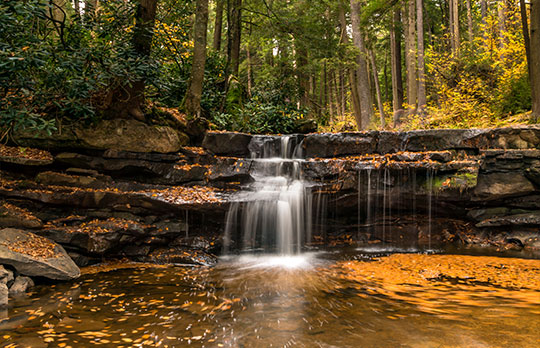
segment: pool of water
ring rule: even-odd
[[[88,268],[81,278],[73,282],[54,285],[40,285],[27,297],[13,301],[0,326],[0,347],[30,346],[35,347],[273,347],[540,347],[540,260],[479,256],[406,253],[384,254],[357,250],[351,253],[311,253],[287,257],[259,256],[240,256],[224,258],[214,268],[120,264]]]

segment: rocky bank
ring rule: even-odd
[[[213,265],[220,250],[226,212],[231,201],[238,200],[237,193],[253,180],[253,173],[259,169],[255,158],[280,153],[279,136],[262,136],[224,132],[208,132],[199,147],[187,146],[170,130],[123,121],[119,124],[102,125],[103,130],[55,137],[38,136],[17,136],[17,146],[1,146],[0,151],[0,228],[12,228],[0,231],[3,236],[14,229],[43,238],[56,244],[80,267],[95,263],[105,258],[126,258],[145,262]],[[309,181],[313,205],[313,246],[322,246],[391,243],[407,245],[425,245],[492,246],[499,249],[527,250],[540,256],[540,126],[492,129],[411,131],[399,133],[382,131],[350,133],[293,135],[290,139],[298,155],[306,158],[300,163],[304,178]],[[33,275],[3,258],[0,253],[0,262],[23,276]]]

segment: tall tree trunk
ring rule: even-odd
[[[373,78],[375,87],[377,102],[378,107],[379,111],[381,127],[383,128],[386,126],[385,119],[384,107],[382,99],[382,95],[381,91],[376,62],[374,50],[370,50],[369,55],[372,71]]]
[[[505,0],[499,0],[497,4],[498,25],[499,37],[499,47],[501,50],[505,48],[504,47],[506,42],[505,34],[506,30],[506,7]]]
[[[489,31],[487,27],[487,0],[482,0],[480,1],[480,5],[481,21],[483,30],[482,31],[482,35],[484,43],[484,45],[489,35]]]
[[[300,106],[304,108],[309,108],[309,77],[305,70],[307,66],[308,62],[308,54],[307,49],[303,46],[303,42],[299,44],[296,50],[297,58],[297,75],[299,91],[300,102]]]
[[[352,109],[356,120],[361,120],[361,113],[360,102],[357,85],[356,74],[354,69],[348,69],[348,78],[349,84],[351,91],[351,99]],[[347,32],[346,7],[347,6],[344,0],[341,0],[339,8],[339,16],[341,35],[341,43],[348,44],[350,40]]]
[[[522,27],[524,42],[525,49],[528,66],[529,80],[530,80],[531,71],[530,66],[531,68],[530,37],[528,22],[528,17],[526,5],[525,0],[520,0],[520,8]]]
[[[208,0],[197,0],[196,5],[196,14],[194,28],[194,43],[193,60],[191,72],[191,76],[185,99],[185,108],[187,115],[196,118],[201,117],[201,99],[203,86],[206,57],[207,30],[208,16]]]
[[[425,72],[424,51],[424,39],[423,16],[423,0],[416,0],[417,6],[417,40],[418,62],[418,110],[421,115],[423,115],[427,103],[426,96]]]
[[[531,23],[530,43],[531,53],[530,76],[532,91],[532,114],[533,120],[538,121],[540,118],[540,0],[531,0],[531,12],[530,25]]]
[[[150,55],[158,0],[139,0],[136,14],[133,41],[134,50],[140,58],[147,59]],[[144,114],[141,109],[144,99],[145,80],[141,79],[118,91],[115,91],[109,112],[113,115],[119,117],[131,117],[140,120],[144,120]]]
[[[405,36],[406,61],[407,83],[407,103],[409,106],[411,113],[415,113],[417,98],[417,82],[416,49],[416,22],[415,17],[416,9],[415,0],[409,0],[407,10],[407,32]]]
[[[251,98],[252,94],[253,81],[252,60],[250,44],[249,43],[246,45],[247,63],[247,92],[249,97]]]
[[[361,119],[356,119],[359,130],[366,130],[368,127],[373,115],[373,105],[370,87],[368,69],[366,59],[366,50],[363,37],[364,36],[360,24],[360,9],[361,11],[359,0],[350,0],[353,41],[354,45],[359,49],[359,53],[356,58],[357,64],[357,69],[356,74],[357,82],[356,87],[358,91],[361,114]]]
[[[326,76],[327,85],[328,85],[326,89],[327,89],[328,94],[327,95],[327,100],[330,112],[330,122],[331,122],[336,119],[335,118],[336,114],[333,101],[334,101],[333,92],[333,82],[332,73],[327,71]]]
[[[216,12],[214,26],[213,45],[213,49],[216,51],[220,51],[221,47],[222,37],[223,15],[224,4],[225,0],[217,0],[216,3]]]
[[[455,57],[459,56],[460,41],[459,24],[459,9],[458,0],[450,0],[449,5],[449,23],[451,46],[452,52]]]
[[[228,0],[228,43],[227,48],[228,58],[227,63],[229,74],[238,77],[239,72],[241,35],[241,14],[242,0]]]
[[[403,113],[403,92],[402,69],[401,46],[401,34],[399,26],[398,26],[401,21],[399,7],[393,10],[393,18],[390,30],[391,69],[392,91],[393,118],[394,124],[398,124]]]
[[[469,43],[472,45],[474,43],[473,26],[472,14],[471,5],[471,0],[466,0],[467,21],[468,37]]]

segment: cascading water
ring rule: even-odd
[[[224,254],[230,253],[232,241],[236,241],[238,249],[245,251],[258,251],[288,255],[299,253],[303,245],[311,239],[311,218],[312,200],[310,190],[302,179],[301,168],[301,145],[295,136],[281,136],[279,147],[279,158],[277,151],[266,143],[257,151],[252,152],[252,163],[254,181],[250,186],[248,191],[240,194],[238,202],[232,203],[226,217],[226,222],[224,244]]]

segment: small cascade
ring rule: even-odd
[[[301,144],[295,136],[281,136],[280,141],[280,147],[279,152],[264,142],[259,153],[252,152],[254,182],[243,195],[241,202],[233,203],[226,216],[226,222],[224,242],[224,251],[227,255],[230,251],[231,243],[233,239],[237,241],[239,249],[243,251],[257,251],[287,255],[299,253],[303,245],[311,239],[311,220],[312,200],[310,190],[302,179],[301,166]]]

